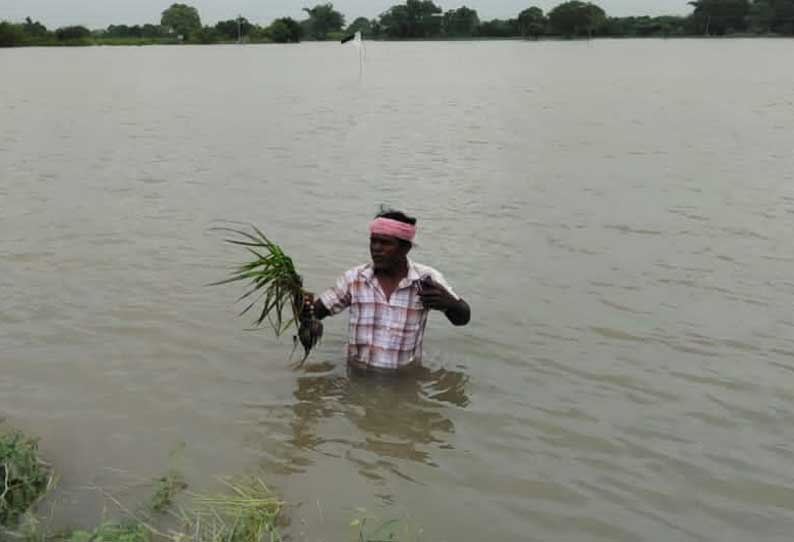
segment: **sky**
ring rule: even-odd
[[[0,0],[0,20],[22,21],[27,15],[50,28],[80,24],[93,29],[106,27],[111,24],[129,24],[159,23],[160,13],[175,1],[188,4],[198,8],[203,24],[213,24],[219,20],[231,19],[240,14],[253,23],[268,24],[275,18],[289,16],[298,19],[306,18],[301,8],[331,1],[337,10],[344,14],[348,23],[360,16],[373,18],[395,4],[403,3],[404,0],[127,0]],[[478,11],[481,20],[515,17],[522,10],[535,4],[547,11],[564,0],[434,0],[444,11],[465,5]],[[590,0],[602,7],[609,16],[687,14],[692,11],[685,0]]]

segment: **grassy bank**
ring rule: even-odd
[[[226,491],[218,495],[193,494],[187,491],[187,485],[178,473],[172,472],[153,482],[152,496],[145,502],[134,506],[125,505],[112,495],[99,489],[107,499],[117,506],[125,519],[119,522],[104,522],[90,530],[81,529],[52,533],[38,521],[34,513],[35,503],[44,498],[53,485],[53,468],[39,457],[37,441],[18,431],[0,429],[0,540],[21,540],[28,542],[273,542],[281,540],[278,526],[283,503],[273,495],[265,484],[257,478],[238,480],[222,480]]]
[[[53,482],[52,469],[38,456],[38,444],[36,440],[28,437],[17,431],[0,432],[0,527],[12,527],[17,524],[21,516],[39,500],[49,489]]]
[[[124,503],[103,488],[96,488],[118,512],[122,519],[101,522],[96,527],[52,532],[35,515],[36,504],[45,497],[53,486],[54,469],[39,457],[37,441],[17,431],[4,431],[0,427],[0,541],[43,542],[279,542],[283,540],[281,530],[288,522],[283,513],[285,506],[258,477],[220,480],[224,490],[217,494],[200,494],[191,492],[181,475],[175,470],[151,482],[151,495],[141,503]],[[352,521],[350,540],[358,542],[419,542],[422,532],[401,520],[382,520],[359,509],[359,516]]]

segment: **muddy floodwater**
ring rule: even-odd
[[[368,43],[362,72],[356,50],[333,43],[290,46],[231,46],[43,48],[0,51],[0,416],[40,438],[43,453],[60,471],[55,522],[90,525],[103,515],[103,502],[89,486],[113,487],[179,467],[194,489],[217,487],[215,476],[257,473],[287,501],[292,540],[338,541],[351,539],[358,507],[424,529],[423,541],[790,541],[794,528],[794,75],[794,40],[714,40],[564,42]],[[425,343],[425,371],[404,379],[350,377],[344,367],[345,315],[325,321],[325,339],[300,372],[288,367],[292,338],[245,330],[251,319],[238,319],[240,285],[207,288],[246,256],[209,229],[228,218],[256,224],[285,248],[316,293],[331,285],[344,270],[367,260],[367,222],[384,202],[420,218],[415,260],[437,268],[473,308],[471,325],[453,329],[439,313],[431,316]]]

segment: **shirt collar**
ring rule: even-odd
[[[421,277],[415,263],[409,258],[407,258],[408,270],[406,277],[401,280],[397,287],[399,289],[408,287],[419,281]],[[368,263],[360,271],[361,276],[368,282],[372,283],[374,276],[374,271],[372,263]]]
[[[408,286],[421,279],[419,272],[414,262],[409,258],[407,259],[408,267],[408,273],[407,275],[400,284],[401,287]]]

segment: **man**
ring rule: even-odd
[[[453,325],[464,326],[470,321],[470,309],[467,303],[455,294],[438,271],[430,267],[416,263],[408,258],[416,232],[416,219],[397,211],[386,211],[380,213],[370,224],[370,249],[372,263],[353,268],[340,277],[335,286],[322,294],[315,301],[311,295],[306,298],[307,307],[321,319],[350,308],[348,336],[348,364],[355,368],[391,370],[400,370],[421,364],[423,338],[429,310],[441,310]]]

